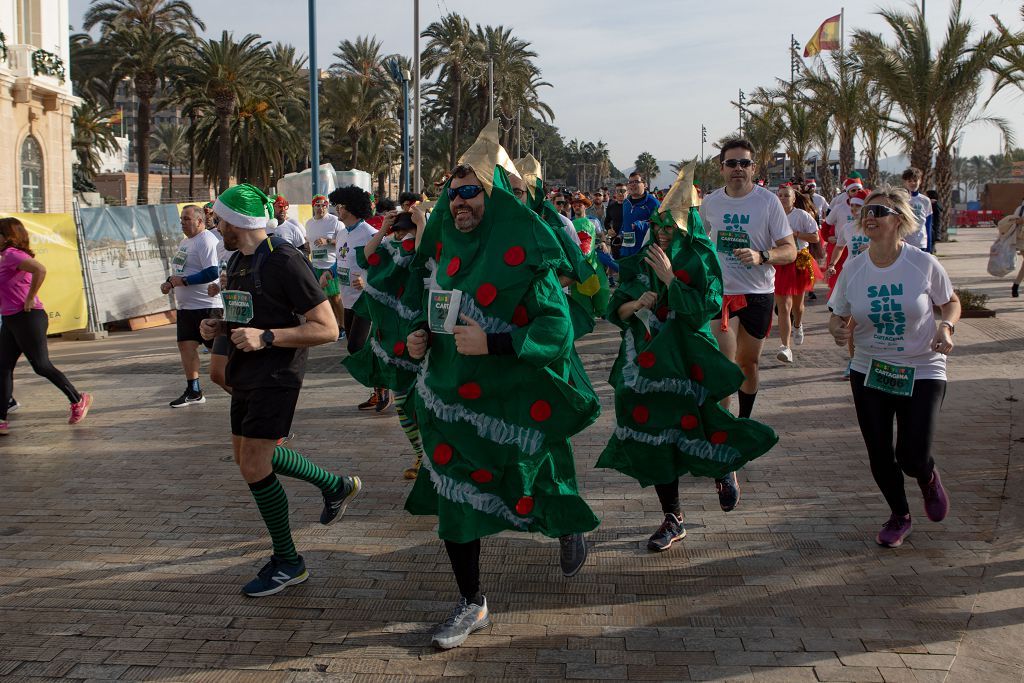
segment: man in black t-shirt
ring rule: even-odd
[[[234,457],[265,521],[273,543],[273,556],[242,592],[255,597],[273,594],[309,578],[302,558],[296,551],[290,531],[287,496],[276,475],[292,476],[321,488],[325,504],[319,521],[326,525],[339,518],[361,488],[360,478],[332,474],[292,450],[275,446],[277,440],[289,433],[304,374],[308,347],[335,341],[338,332],[334,315],[306,257],[286,241],[268,238],[265,228],[272,211],[268,197],[255,187],[244,183],[225,191],[214,204],[226,248],[238,251],[228,264],[227,287],[222,293],[226,307],[224,320],[204,319],[200,331],[206,340],[221,334],[229,334],[227,384],[232,387],[230,414]]]

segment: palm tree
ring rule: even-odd
[[[71,145],[76,154],[80,171],[90,181],[99,170],[100,154],[114,152],[118,147],[114,133],[109,124],[110,118],[115,112],[90,99],[85,99],[73,109],[73,135]]]
[[[804,95],[804,100],[822,116],[830,121],[839,145],[839,171],[842,177],[846,177],[853,170],[855,161],[854,143],[866,95],[867,80],[862,73],[857,55],[844,50],[831,51],[829,60],[821,60],[814,69],[805,69],[795,88]],[[824,150],[822,157],[827,160],[829,150]]]
[[[468,75],[480,68],[473,56],[478,53],[476,35],[472,30],[468,20],[458,14],[452,13],[430,24],[422,33],[422,37],[429,39],[421,56],[421,73],[428,77],[439,70],[438,82],[447,84],[451,91],[451,103],[447,113],[452,129],[452,144],[449,157],[449,167],[454,167],[459,152],[460,122],[462,115],[462,103],[463,85]]]
[[[893,105],[877,87],[870,85],[867,94],[860,117],[860,133],[862,138],[868,176],[867,181],[869,187],[876,187],[879,181],[879,171],[878,158],[885,144],[898,135],[890,127],[891,114]]]
[[[159,83],[169,77],[177,67],[176,57],[184,52],[194,39],[196,28],[205,29],[205,24],[195,15],[187,0],[94,0],[84,17],[83,26],[87,32],[98,25],[101,29],[101,47],[109,56],[113,65],[111,70],[114,84],[122,77],[130,78],[139,101],[137,115],[136,148],[139,178],[137,204],[148,204],[149,144],[153,100]]]
[[[187,128],[169,123],[162,123],[155,126],[151,138],[153,145],[153,158],[166,164],[168,173],[168,199],[174,202],[173,177],[174,166],[180,166],[181,162],[188,158],[190,149],[189,136]]]
[[[641,152],[634,163],[635,171],[641,174],[645,180],[649,185],[656,176],[660,173],[660,169],[654,156],[648,152]]]
[[[815,162],[815,177],[821,185],[823,196],[831,198],[834,193],[834,179],[831,168],[831,150],[836,139],[836,135],[829,116],[823,112],[818,112],[815,116],[812,132],[813,149],[817,150],[817,158]]]
[[[275,76],[267,42],[250,33],[237,42],[228,31],[223,31],[220,40],[203,40],[197,49],[184,80],[196,92],[201,93],[216,115],[218,143],[216,174],[218,181],[218,193],[225,191],[230,184],[232,160],[232,120],[239,102],[259,94],[267,101],[286,94],[281,91],[281,84]]]

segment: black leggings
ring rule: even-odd
[[[345,308],[343,316],[344,318],[343,322],[346,335],[347,349],[349,354],[353,354],[362,349],[366,342],[370,331],[370,320],[362,318],[354,313],[352,309]]]
[[[655,488],[664,514],[674,514],[679,516],[681,512],[681,508],[679,496],[679,480],[678,478],[671,482],[664,484],[656,484]]]
[[[48,315],[44,310],[36,309],[31,311],[2,316],[2,327],[0,327],[0,420],[6,420],[9,400],[13,393],[13,373],[18,360],[23,353],[27,357],[35,373],[47,379],[65,394],[71,403],[77,403],[82,397],[68,379],[49,361],[46,336],[48,325]]]
[[[930,481],[934,465],[931,451],[934,429],[946,390],[946,380],[923,379],[915,380],[912,397],[901,397],[864,386],[865,374],[851,371],[850,381],[859,424],[867,449],[873,477],[894,514],[900,516],[910,514],[904,487],[904,474],[924,485]],[[894,418],[897,431],[894,447],[893,432]]]
[[[470,603],[476,602],[480,588],[480,552],[481,546],[480,539],[466,543],[458,543],[446,540],[444,542],[458,586],[460,594]]]

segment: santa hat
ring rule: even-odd
[[[863,177],[857,172],[853,170],[844,181],[844,190],[848,192],[852,189],[860,190],[864,188]]]
[[[325,195],[319,194],[313,197],[311,202],[314,207],[317,203],[322,201],[323,204],[330,204],[328,199]]]
[[[866,190],[861,189],[851,196],[848,203],[852,206],[863,206],[869,194]]]
[[[290,205],[288,200],[282,195],[278,195],[274,198],[273,203],[275,207],[284,207],[286,208]]]
[[[221,194],[214,204],[214,211],[223,220],[235,227],[248,230],[265,229],[269,218],[273,217],[270,200],[261,190],[250,184],[241,184],[230,188]]]
[[[811,188],[817,188],[816,181],[812,179],[808,180],[805,184],[806,187]]]

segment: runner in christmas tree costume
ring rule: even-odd
[[[357,316],[372,321],[367,345],[354,354],[346,357],[342,362],[357,381],[368,387],[387,387],[395,392],[395,403],[403,429],[413,448],[416,462],[404,472],[406,479],[414,479],[420,467],[423,451],[415,414],[407,403],[408,395],[419,369],[419,363],[411,359],[406,352],[406,339],[420,313],[421,303],[418,289],[410,285],[412,263],[417,245],[416,240],[426,222],[423,212],[417,205],[408,215],[411,221],[403,221],[396,227],[397,212],[391,212],[384,217],[381,230],[356,254],[358,265],[368,272],[362,295],[355,303],[354,311]]]
[[[597,260],[597,232],[595,224],[584,212],[593,204],[583,195],[578,193],[571,199],[571,205],[579,217],[573,220],[581,245],[581,251],[595,273],[588,281],[570,285],[570,296],[579,306],[571,310],[574,316],[574,325],[577,311],[585,311],[591,328],[593,328],[595,318],[605,317],[610,297],[609,284],[604,269]]]
[[[510,173],[509,178],[516,196],[535,212],[551,230],[562,249],[570,269],[558,272],[560,283],[570,292],[569,307],[573,330],[573,339],[577,340],[594,330],[594,318],[593,307],[570,295],[576,286],[589,290],[600,286],[594,266],[585,256],[581,247],[578,234],[571,235],[567,232],[557,211],[544,194],[540,163],[530,154],[514,163],[519,177]]]
[[[677,480],[682,474],[718,478],[768,451],[778,440],[772,429],[748,419],[736,418],[717,402],[737,390],[743,379],[743,372],[720,352],[710,329],[710,320],[721,308],[722,288],[721,269],[696,207],[700,203],[692,186],[693,163],[683,170],[661,206],[650,218],[653,228],[643,249],[636,255],[620,259],[621,282],[609,306],[608,319],[623,330],[622,343],[609,380],[615,390],[616,428],[596,466],[615,469],[636,479],[644,487],[654,484],[666,519],[647,544],[651,551],[664,551],[684,536]]]
[[[457,647],[474,631],[489,625],[488,607],[479,587],[480,538],[506,530],[538,532],[561,539],[561,571],[569,577],[581,569],[587,553],[583,533],[597,527],[598,520],[578,493],[569,438],[591,424],[599,414],[599,402],[589,386],[572,386],[572,337],[566,300],[555,274],[563,265],[562,250],[534,214],[516,200],[510,191],[495,128],[489,126],[454,171],[425,229],[415,263],[424,263],[429,276],[421,289],[424,322],[435,332],[419,329],[408,336],[406,352],[413,358],[425,358],[413,394],[427,456],[405,507],[416,515],[438,515],[438,534],[444,541],[462,597],[448,618],[435,633],[432,641],[441,648]],[[435,331],[450,328],[455,316],[444,309],[458,298],[461,292],[460,323],[451,334]]]

